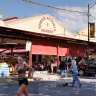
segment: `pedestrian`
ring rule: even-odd
[[[53,67],[54,61],[52,59],[50,63],[51,63],[51,72],[53,75]]]
[[[71,69],[73,73],[73,77],[72,86],[70,87],[74,87],[75,81],[77,81],[77,84],[80,88],[82,84],[81,83],[77,75],[78,75],[78,72],[76,62],[75,60],[71,60],[70,64],[71,62],[71,64],[70,68],[66,71],[71,71]]]
[[[25,96],[29,96],[27,91],[26,88],[28,84],[28,81],[26,76],[26,72],[27,68],[29,69],[31,73],[29,78],[33,78],[33,73],[34,69],[29,65],[25,63],[24,64],[24,60],[23,57],[19,56],[18,56],[17,60],[18,64],[15,65],[15,71],[11,73],[13,74],[16,74],[18,71],[18,79],[20,87],[17,94],[19,95],[17,96],[22,96],[22,92],[24,92]]]
[[[69,63],[66,57],[65,64],[65,70],[67,70],[69,66]]]
[[[56,73],[57,71],[57,62],[58,61],[54,60],[53,65],[53,72]]]

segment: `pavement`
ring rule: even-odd
[[[79,77],[79,78],[82,83],[82,87],[80,89],[76,84],[75,87],[70,87],[70,82],[72,81],[72,77],[71,76],[62,78],[63,79],[69,84],[69,85],[65,87],[58,87],[56,86],[56,82],[60,77],[58,75],[54,74],[42,74],[36,73],[38,74],[34,74],[34,81],[29,81],[29,84],[27,88],[29,95],[30,96],[96,96],[96,77],[88,76]],[[8,77],[12,80],[9,82],[5,81],[9,78],[4,77],[0,78],[0,96],[17,96],[17,91],[19,87],[18,83],[18,79],[14,77],[10,76],[12,77]],[[23,94],[22,96],[24,96]]]

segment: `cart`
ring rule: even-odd
[[[64,87],[68,86],[68,84],[65,80],[64,78],[67,78],[67,71],[65,70],[57,70],[57,75],[58,73],[59,78],[60,79],[56,80],[56,86],[59,87]]]

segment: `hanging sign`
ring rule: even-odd
[[[90,23],[90,38],[95,38],[95,23]]]

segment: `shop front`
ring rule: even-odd
[[[11,53],[21,53],[19,52],[23,53],[26,52],[26,54],[29,60],[28,62],[32,67],[32,62],[34,66],[34,64],[38,63],[36,62],[40,63],[44,62],[42,61],[49,63],[53,58],[57,63],[57,69],[59,69],[60,60],[62,60],[64,56],[65,57],[82,57],[82,58],[86,56],[86,51],[85,51],[87,47],[87,41],[77,39],[76,40],[74,35],[64,28],[53,18],[49,15],[41,15],[43,16],[31,17],[22,19],[14,18],[17,20],[8,20],[7,23],[5,19],[5,21],[2,21],[5,25],[0,26],[0,32],[1,44],[5,44],[6,45],[7,43],[14,43],[16,49],[12,51],[11,49]],[[24,47],[26,47],[26,42],[29,41],[31,42],[30,50],[28,50]],[[7,42],[7,41],[6,38],[12,39]],[[91,41],[91,46],[94,47],[94,45]],[[20,44],[23,46],[18,46]],[[10,47],[12,50],[11,46]],[[20,48],[22,47],[23,49]],[[5,41],[4,40],[5,37]],[[8,50],[7,52],[9,52]],[[35,61],[36,63],[34,63]],[[13,39],[13,42],[12,41]]]

